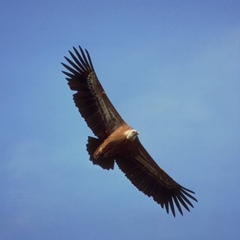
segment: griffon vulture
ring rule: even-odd
[[[69,51],[70,55],[72,59],[65,57],[70,66],[64,63],[61,64],[69,71],[62,71],[66,76],[70,89],[77,92],[73,96],[74,101],[77,108],[89,127],[98,138],[88,137],[87,150],[90,156],[90,160],[104,169],[113,169],[115,161],[125,175],[138,189],[158,203],[161,207],[166,209],[168,214],[170,209],[174,217],[176,207],[182,216],[183,215],[182,206],[187,210],[190,211],[189,207],[193,207],[191,200],[198,201],[192,195],[194,192],[182,186],[175,181],[163,170],[156,163],[142,145],[138,137],[139,132],[133,129],[124,121],[112,104],[98,79],[89,54],[87,50],[84,51],[80,46],[79,49],[73,48],[74,52]]]

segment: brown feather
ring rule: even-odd
[[[88,137],[87,150],[90,156],[90,160],[94,165],[98,165],[104,169],[105,169],[109,170],[114,168],[114,158],[108,158],[100,159],[96,160],[93,156],[96,150],[102,143],[100,140],[92,137]]]
[[[73,60],[66,57],[65,58],[71,66],[66,65],[68,64],[62,63],[62,64],[69,72],[62,71],[67,77],[68,83],[71,90],[77,91],[77,93],[73,96],[75,104],[78,108],[82,116],[85,120],[87,124],[92,130],[95,135],[102,140],[106,138],[124,122],[108,98],[97,77],[92,64],[91,59],[87,51],[86,50],[86,55],[80,46],[79,48],[81,55],[76,48],[74,48],[75,56],[70,50],[69,52]]]
[[[190,190],[183,187],[173,180],[166,172],[161,169],[151,157],[141,144],[137,138],[134,142],[134,147],[129,151],[122,156],[116,159],[116,161],[119,167],[125,174],[128,179],[141,191],[148,196],[153,198],[161,207],[166,209],[167,213],[169,213],[169,206],[171,210],[173,215],[175,216],[175,210],[174,203],[178,210],[183,215],[181,204],[186,210],[190,211],[188,206],[193,207],[192,203],[187,199],[189,198],[195,201],[197,201],[190,193],[195,193]]]
[[[127,125],[118,113],[108,98],[95,73],[89,53],[85,49],[85,53],[80,46],[79,48],[80,52],[74,47],[74,54],[69,51],[72,59],[64,57],[71,66],[61,63],[69,72],[62,71],[65,75],[71,90],[77,91],[73,96],[75,104],[88,125],[99,139],[89,137],[87,146],[87,150],[90,156],[90,160],[104,169],[113,169],[115,159],[120,169],[126,174],[124,175],[141,191],[148,196],[153,198],[161,207],[166,209],[168,214],[170,210],[175,217],[175,207],[183,215],[182,206],[188,211],[190,211],[189,207],[193,207],[190,200],[197,201],[192,195],[194,192],[180,185],[171,178],[166,172],[162,170],[143,147],[138,138],[132,140],[127,138],[126,131],[133,132],[131,127]]]

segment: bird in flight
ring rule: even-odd
[[[190,200],[197,201],[193,196],[194,192],[182,186],[175,181],[162,169],[158,165],[142,145],[138,137],[139,132],[128,125],[122,118],[112,104],[98,79],[92,63],[91,58],[87,50],[84,51],[79,45],[79,50],[73,46],[73,52],[69,51],[71,58],[65,57],[66,61],[70,64],[61,63],[69,71],[62,71],[66,76],[70,89],[77,92],[73,96],[73,100],[81,115],[85,120],[88,126],[97,138],[92,137],[88,137],[87,150],[90,156],[92,163],[98,165],[104,169],[113,169],[115,162],[132,184],[145,194],[150,197],[169,213],[170,210],[175,218],[175,211],[176,207],[182,216],[183,214],[182,206],[188,211],[193,205]]]

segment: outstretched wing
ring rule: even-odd
[[[118,113],[108,98],[96,75],[90,56],[87,50],[83,51],[79,45],[79,51],[73,47],[74,53],[69,50],[72,60],[66,57],[65,58],[70,65],[70,66],[64,63],[61,64],[70,72],[62,71],[65,75],[71,90],[78,91],[73,96],[75,104],[78,108],[81,115],[85,120],[87,124],[98,138],[102,140],[106,138],[124,122],[124,121]]]
[[[188,189],[183,187],[176,182],[165,172],[161,169],[144,148],[140,142],[138,138],[134,141],[136,145],[133,150],[128,152],[124,155],[116,159],[116,161],[119,167],[125,174],[128,179],[141,191],[148,196],[153,198],[161,207],[166,209],[168,214],[170,208],[174,217],[175,215],[175,206],[179,211],[183,216],[182,205],[186,210],[190,211],[189,206],[193,208],[193,206],[189,199],[197,201],[191,194],[194,194],[194,192]]]

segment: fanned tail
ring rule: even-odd
[[[88,137],[88,142],[86,146],[87,148],[88,154],[89,152],[90,160],[94,165],[98,165],[104,169],[108,169],[106,170],[113,169],[114,167],[114,159],[112,158],[107,158],[95,160],[93,156],[94,153],[97,149],[102,143],[102,141],[96,138],[92,137]]]

